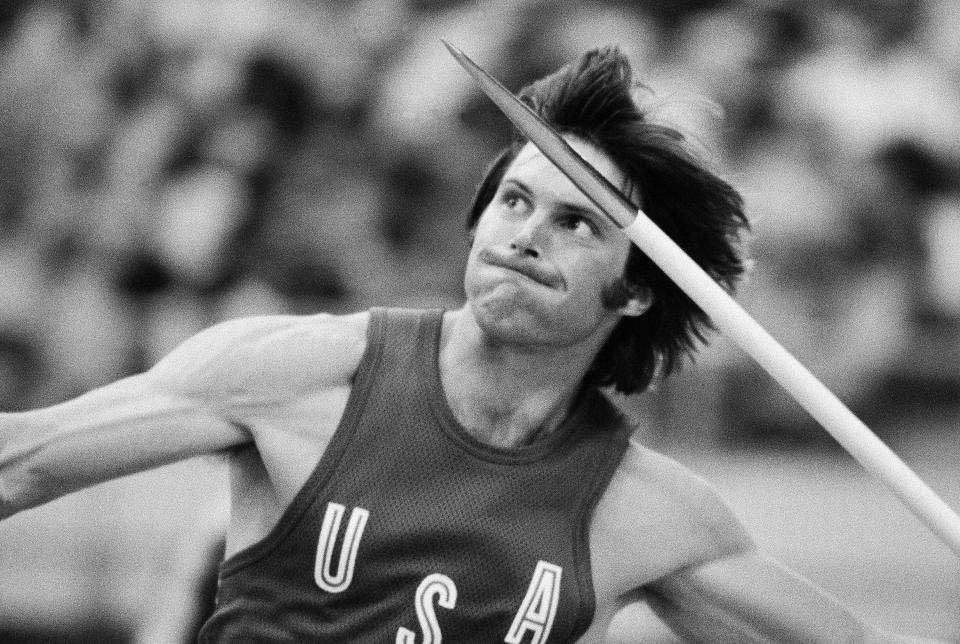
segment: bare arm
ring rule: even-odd
[[[59,405],[30,412],[0,415],[0,519],[90,485],[199,454],[226,448],[246,440],[243,430],[226,421],[199,401],[169,390],[149,372],[116,382]]]
[[[744,542],[742,548],[713,560],[682,569],[645,587],[645,598],[651,608],[670,628],[690,642],[731,643],[762,642],[787,642],[801,644],[848,642],[868,644],[920,642],[929,641],[884,632],[867,623],[825,592],[759,550],[749,542]]]
[[[921,642],[879,631],[814,585],[760,551],[741,523],[713,486],[677,462],[632,443],[611,486],[618,495],[604,499],[622,511],[611,516],[644,517],[630,521],[628,530],[639,547],[619,546],[618,552],[627,551],[640,562],[656,547],[657,560],[670,562],[652,575],[637,574],[642,597],[657,616],[686,641],[718,643],[775,642],[829,643],[842,642]],[[619,481],[621,488],[612,487]]]
[[[24,413],[0,414],[0,519],[89,485],[200,454],[215,452],[253,440],[246,419],[264,408],[295,402],[298,397],[349,378],[353,355],[341,360],[335,318],[321,317],[272,316],[237,320],[214,326],[185,342],[148,372],[118,381],[58,405]]]
[[[649,605],[675,632],[691,642],[781,642],[814,643],[857,642],[870,643],[923,641],[882,632],[866,623],[835,600],[796,574],[754,548],[731,556],[676,573],[649,586],[646,597]]]

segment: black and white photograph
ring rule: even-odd
[[[4,644],[376,643],[403,644],[960,643],[960,4],[950,0],[4,0],[0,6],[0,641]]]

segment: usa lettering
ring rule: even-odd
[[[455,583],[446,575],[435,573],[428,576],[419,584],[416,594],[415,608],[422,635],[422,644],[440,644],[442,640],[442,635],[436,615],[434,603],[448,610],[455,607],[457,596],[457,589]],[[416,644],[416,635],[410,630],[402,627],[398,629],[395,644]]]
[[[369,511],[359,507],[354,508],[351,512],[337,560],[336,570],[331,570],[335,545],[346,509],[343,505],[331,502],[327,506],[321,527],[315,563],[314,579],[318,587],[330,593],[340,593],[347,589],[352,581],[359,544],[369,516]]]
[[[352,508],[341,540],[340,532],[347,509],[343,504],[329,502],[325,511],[319,536],[315,562],[314,579],[318,587],[329,593],[342,593],[349,587],[353,579],[359,545],[370,515],[369,510],[359,507]],[[562,567],[540,560],[537,564],[525,595],[508,631],[503,640],[507,644],[520,644],[529,638],[529,644],[545,644],[551,632],[559,603]],[[421,581],[415,593],[414,606],[420,631],[421,644],[441,644],[443,638],[437,613],[437,607],[450,611],[456,608],[458,592],[455,582],[449,576],[433,572]],[[417,633],[401,626],[397,631],[395,644],[417,644]],[[341,544],[338,553],[335,546],[339,540]]]
[[[527,632],[532,634],[531,644],[541,644],[546,641],[550,634],[558,605],[562,568],[554,564],[540,560],[538,563],[523,601],[504,640],[508,644],[519,644]]]
[[[540,560],[537,565],[525,596],[508,632],[504,639],[507,644],[520,644],[529,633],[529,644],[543,644],[549,637],[556,614],[559,599],[562,568],[554,564]],[[457,590],[455,583],[446,575],[435,573],[423,579],[417,590],[415,607],[422,635],[422,644],[441,644],[442,635],[433,603],[449,610],[455,609]],[[395,644],[416,644],[416,633],[403,627],[398,630]]]

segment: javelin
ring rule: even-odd
[[[443,41],[448,50],[476,81],[485,93],[529,140],[555,165],[700,307],[706,312],[719,330],[734,341],[763,368],[869,472],[887,486],[924,524],[960,558],[960,517],[941,499],[882,441],[831,392],[752,318],[747,312],[668,236],[641,211],[637,210],[624,195],[589,164],[543,119],[458,49]]]

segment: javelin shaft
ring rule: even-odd
[[[637,212],[625,197],[571,148],[567,142],[534,112],[459,50],[444,42],[450,52],[477,82],[487,95],[534,144],[709,316],[719,330],[735,342],[762,367],[868,471],[883,483],[936,535],[960,558],[960,517],[921,480],[912,470],[831,392],[752,318],[697,264],[668,236],[641,211]]]
[[[642,212],[623,231],[640,248],[706,312],[719,330],[735,342],[776,380],[869,472],[885,484],[922,522],[960,558],[960,517],[940,498],[884,443],[827,388],[753,319],[672,240]]]

